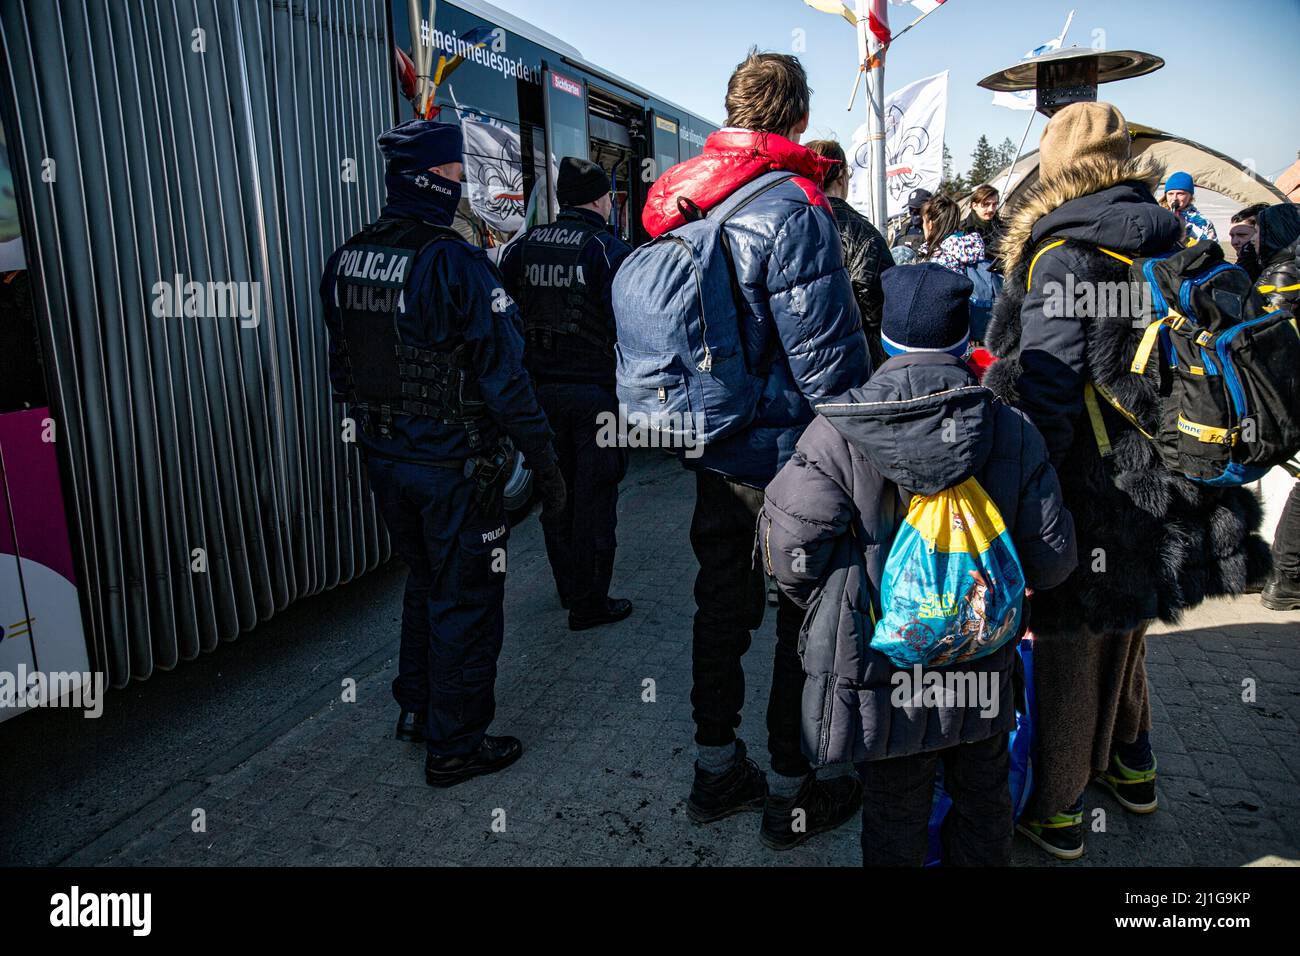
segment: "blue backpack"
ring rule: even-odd
[[[970,338],[972,342],[982,343],[997,299],[1001,292],[1003,281],[1002,276],[992,270],[992,261],[982,260],[974,265],[969,265],[964,268],[964,274],[974,284],[974,290],[970,298]]]
[[[931,495],[913,495],[906,516],[895,537],[886,560],[881,581],[881,613],[869,646],[887,655],[897,667],[952,665],[989,655],[1020,634],[1025,574],[999,509],[973,476],[958,484]]]
[[[631,423],[643,424],[664,437],[664,446],[679,448],[712,442],[743,429],[753,419],[766,377],[748,364],[743,345],[744,303],[724,223],[761,194],[793,177],[788,171],[769,172],[743,187],[707,215],[681,198],[678,205],[689,221],[634,251],[619,269],[612,290],[616,326],[617,395]]]

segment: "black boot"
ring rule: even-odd
[[[570,630],[579,631],[619,621],[628,617],[633,611],[633,603],[626,599],[606,598],[603,606],[595,609],[573,610],[569,612],[568,625]]]
[[[1267,609],[1280,611],[1300,609],[1300,579],[1293,578],[1275,571],[1270,577],[1261,594],[1261,604]]]
[[[569,620],[569,630],[578,631],[622,620],[632,614],[633,606],[629,600],[608,597],[615,557],[615,550],[601,550],[593,555],[591,586],[586,600],[571,602]]]
[[[814,835],[837,828],[856,814],[860,808],[863,788],[856,776],[844,776],[823,780],[810,773],[798,793],[792,798],[780,798],[769,794],[765,805],[760,837],[763,844],[774,850],[787,850],[799,845]]]
[[[410,742],[425,742],[425,736],[426,716],[424,712],[401,710],[394,734],[395,739]]]
[[[736,759],[729,770],[717,774],[704,770],[696,763],[694,781],[687,803],[687,817],[697,824],[709,823],[739,812],[762,809],[767,793],[766,777],[753,760],[747,758],[744,741],[736,740]]]
[[[485,735],[477,752],[466,756],[436,757],[431,755],[426,758],[426,779],[429,785],[437,787],[449,787],[476,776],[494,773],[512,764],[522,755],[522,743],[515,737]]]

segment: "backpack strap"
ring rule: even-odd
[[[1098,395],[1148,439],[1153,440],[1155,436],[1142,427],[1135,415],[1122,405],[1116,395],[1106,386],[1087,380],[1084,385],[1084,403],[1099,453],[1103,459],[1111,457],[1113,450],[1097,398]],[[1140,374],[1144,371],[1161,329],[1167,321],[1174,329],[1179,327],[1187,320],[1182,316],[1171,311],[1167,316],[1151,324],[1146,328],[1130,368],[1131,373]],[[1044,242],[1032,257],[1027,275],[1026,290],[1031,289],[1033,271],[1039,259],[1043,254],[1064,244],[1067,240],[1060,238],[1053,238]],[[1099,251],[1129,266],[1133,265],[1134,259],[1101,246],[1093,246]]]

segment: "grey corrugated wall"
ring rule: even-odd
[[[384,0],[5,0],[0,5],[1,74],[19,197],[28,214],[26,243],[63,463],[71,478],[66,489],[95,662],[118,687],[230,640],[296,599],[347,581],[387,559],[389,543],[361,474],[355,447],[341,442],[341,408],[329,400],[318,289],[320,267],[331,249],[379,212],[384,186],[374,138],[393,121],[391,46]],[[186,281],[258,283],[258,325],[243,328],[236,318],[154,317],[154,284],[180,274]],[[190,569],[196,548],[206,551],[207,572]],[[347,160],[355,160],[354,181],[345,176]]]

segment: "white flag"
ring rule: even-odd
[[[948,83],[948,70],[939,74],[917,81],[890,95],[885,101],[887,215],[891,218],[902,213],[908,196],[915,188],[937,190],[943,176],[943,149]],[[854,174],[850,182],[850,203],[865,215],[869,209],[872,177],[869,168],[871,151],[865,123],[854,134],[852,161]]]
[[[460,118],[464,142],[465,175],[469,202],[473,211],[495,230],[512,235],[525,224],[524,174],[519,133],[498,123],[474,118],[465,110]]]
[[[945,2],[945,0],[890,0],[896,5],[910,4],[915,7],[923,14],[927,14]]]
[[[993,93],[992,105],[1018,110],[1032,110],[1036,108],[1036,90],[1008,92],[1001,91]],[[1071,10],[1061,34],[1028,52],[1022,58],[1022,63],[1061,48],[1074,15],[1074,10]]]

